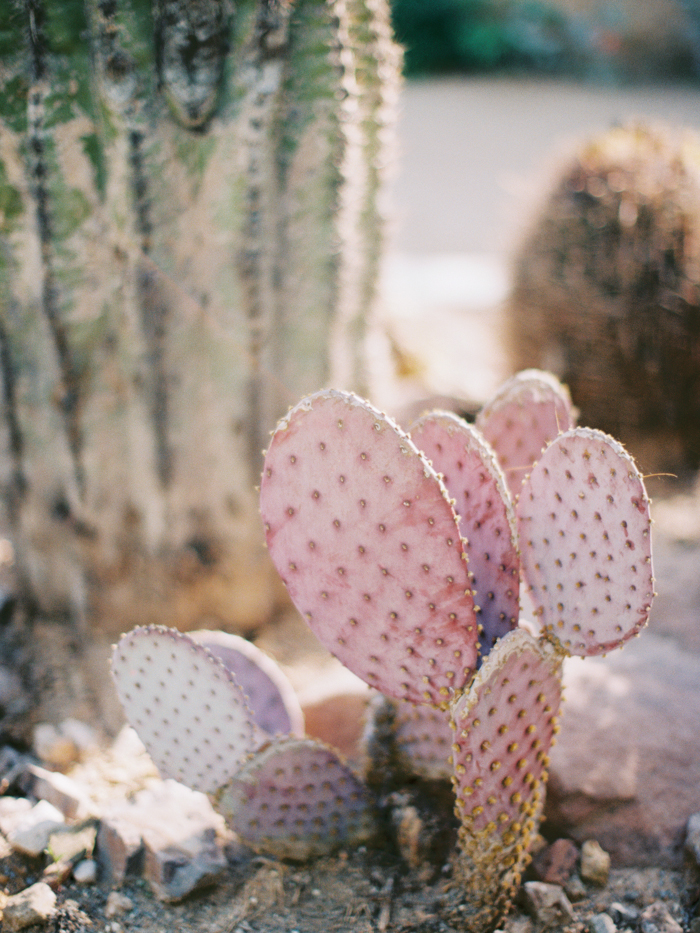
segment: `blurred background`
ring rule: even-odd
[[[384,273],[386,329],[403,381],[379,385],[379,400],[392,411],[427,395],[442,394],[479,402],[499,385],[511,368],[501,340],[501,312],[511,287],[513,259],[558,178],[584,143],[614,126],[634,122],[700,129],[700,0],[468,0],[393,0],[395,30],[405,49],[405,83],[400,96],[398,159],[390,195],[390,246]]]

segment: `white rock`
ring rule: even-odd
[[[590,933],[616,933],[617,928],[615,923],[609,914],[602,912],[592,916],[589,922],[589,929]]]
[[[76,882],[83,884],[93,884],[97,881],[98,867],[97,862],[92,859],[84,859],[77,864],[73,870],[73,876]]]
[[[39,882],[8,898],[4,911],[2,921],[3,932],[20,930],[33,924],[42,923],[51,918],[55,912],[56,904],[56,896],[52,889],[45,882]]]
[[[62,813],[47,801],[41,800],[24,814],[11,831],[7,833],[7,840],[15,850],[32,857],[40,855],[48,845],[50,834],[66,823]]]
[[[682,933],[683,928],[673,917],[665,903],[661,901],[655,901],[643,910],[640,916],[639,923],[639,930],[643,933]]]
[[[29,812],[32,808],[32,802],[24,797],[18,797],[2,796],[0,799],[0,831],[6,836],[16,827]]]
[[[62,734],[57,727],[49,723],[39,723],[34,728],[32,742],[34,752],[42,761],[51,766],[64,770],[68,768],[80,758],[80,751],[73,739]]]
[[[608,880],[611,860],[609,855],[596,840],[586,840],[581,847],[580,866],[580,875],[586,881],[601,886],[605,886]]]
[[[698,866],[700,867],[700,812],[692,815],[687,822],[686,831],[685,847],[689,855],[693,856]]]
[[[117,891],[112,891],[108,896],[105,908],[105,915],[109,920],[115,917],[130,912],[133,908],[133,901],[127,896]]]
[[[574,918],[573,908],[564,891],[560,886],[531,880],[523,885],[524,900],[527,908],[537,922],[549,926],[561,925],[567,921]]]

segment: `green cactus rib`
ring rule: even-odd
[[[265,585],[246,586],[251,574],[268,574],[256,545],[257,515],[251,481],[259,475],[263,442],[290,400],[331,381],[362,389],[365,378],[364,320],[374,301],[382,230],[379,188],[385,175],[387,139],[398,75],[387,0],[201,0],[21,0],[0,10],[1,83],[0,246],[0,306],[3,415],[12,450],[11,474],[2,479],[13,503],[12,528],[24,590],[43,611],[133,624],[143,618],[142,599],[150,604],[149,619],[171,621],[191,598],[201,605],[185,609],[188,626],[207,611],[243,625],[258,624],[273,601]],[[189,542],[207,538],[209,588],[179,572]],[[136,563],[143,571],[129,608],[125,576]]]

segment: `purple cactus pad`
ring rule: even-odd
[[[517,626],[519,611],[519,577],[520,571],[515,514],[505,479],[491,447],[475,428],[451,413],[436,411],[422,417],[410,429],[411,437],[441,475],[449,493],[453,497],[459,520],[460,533],[465,542],[478,607],[478,619],[481,626],[480,639],[480,655],[487,655],[495,641]]]
[[[342,845],[358,844],[368,839],[373,831],[373,816],[367,789],[331,748],[313,740],[288,738],[275,741],[258,751],[219,795],[216,806],[242,840],[257,851],[278,857],[302,860],[330,853]]]
[[[272,659],[249,641],[239,636],[219,631],[201,630],[188,633],[193,640],[207,648],[232,674],[244,693],[256,725],[268,735],[304,735],[304,716],[298,699],[288,678]]]
[[[556,732],[561,700],[561,669],[563,654],[552,645],[518,628],[501,639],[486,659],[469,690],[455,701],[452,708],[454,731],[453,758],[457,813],[461,820],[458,873],[468,892],[471,905],[493,912],[494,918],[505,909],[528,858],[527,850],[541,815],[550,749]]]
[[[544,449],[557,435],[570,429],[575,423],[576,417],[568,391],[552,374],[538,370],[524,370],[507,381],[488,404],[477,414],[476,426],[491,445],[505,474],[508,485],[514,498],[518,496],[523,481]]]

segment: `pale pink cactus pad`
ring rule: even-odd
[[[320,641],[351,670],[389,696],[439,704],[471,679],[477,660],[477,622],[470,578],[456,518],[444,487],[422,453],[391,420],[358,397],[330,390],[305,399],[278,425],[267,453],[261,485],[261,510],[269,552],[294,602]]]
[[[647,623],[653,597],[650,508],[641,475],[623,447],[602,432],[578,428],[559,436],[547,449],[525,483],[517,506],[523,566],[542,629],[561,643],[567,652],[578,655],[595,655],[621,646]]]

